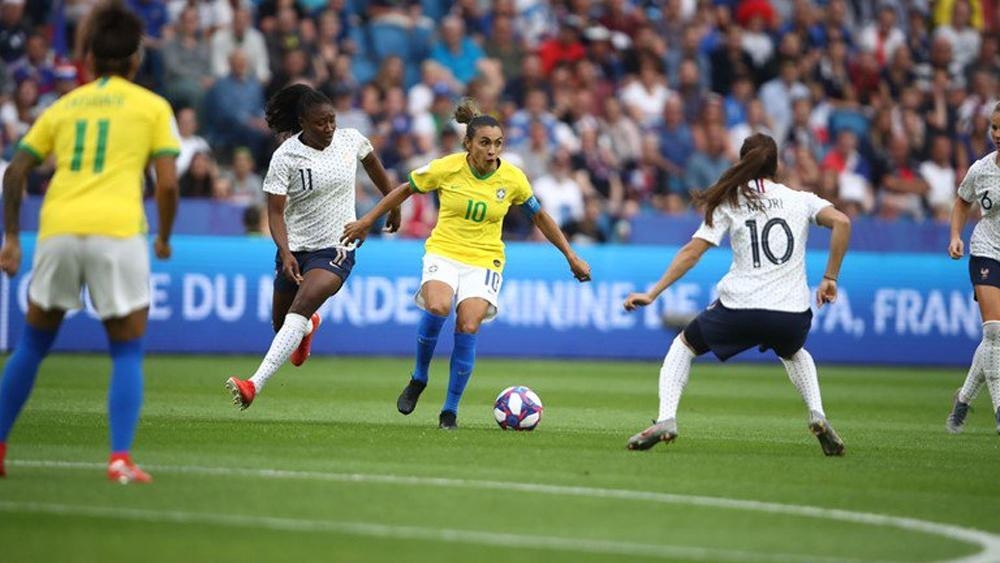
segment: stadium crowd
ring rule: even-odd
[[[505,125],[506,158],[524,168],[539,198],[574,242],[627,241],[629,219],[640,213],[691,213],[691,191],[708,188],[735,159],[744,138],[760,131],[778,140],[784,182],[834,201],[848,214],[876,216],[888,220],[946,220],[959,182],[970,164],[993,150],[988,138],[990,112],[997,100],[1000,71],[1000,1],[994,0],[564,0],[126,0],[146,23],[145,60],[137,81],[165,96],[175,108],[183,149],[178,165],[183,197],[229,201],[248,206],[249,230],[259,230],[262,176],[276,143],[263,118],[265,99],[287,84],[307,81],[336,102],[338,126],[356,128],[369,137],[389,172],[402,182],[413,168],[460,148],[461,133],[450,115],[459,97],[470,96]],[[0,122],[6,158],[40,111],[86,78],[74,33],[97,0],[0,0]],[[432,196],[412,197],[404,211],[403,236],[427,237],[436,215]],[[528,219],[512,213],[505,224],[506,238],[535,237]],[[377,191],[362,174],[357,188],[360,212],[375,205]],[[29,183],[29,191],[44,192],[44,173]]]

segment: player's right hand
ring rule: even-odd
[[[364,241],[371,227],[370,223],[363,219],[358,220],[345,225],[343,234],[341,238],[341,243],[347,245],[356,241],[359,247]]]
[[[295,257],[290,253],[282,255],[282,267],[284,275],[290,280],[299,285],[305,280],[301,274],[298,262]]]
[[[639,308],[650,304],[653,300],[647,293],[630,293],[624,301],[624,307],[626,311],[633,311]]]
[[[961,258],[964,254],[964,243],[961,238],[955,238],[950,241],[948,252],[951,258],[957,260]]]
[[[172,250],[169,242],[163,239],[159,236],[157,236],[154,241],[154,251],[155,255],[158,259],[165,260],[171,258]]]
[[[836,301],[838,291],[836,282],[828,278],[824,278],[821,283],[817,291],[817,306],[820,307],[827,303],[832,303]]]
[[[9,276],[13,276],[17,274],[20,266],[22,254],[21,248],[19,242],[12,238],[5,238],[2,247],[0,247],[0,269]]]

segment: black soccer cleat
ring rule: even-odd
[[[442,411],[439,416],[439,428],[445,430],[453,430],[457,429],[457,416],[455,412],[451,411]]]
[[[845,452],[845,447],[843,442],[837,433],[825,418],[825,417],[817,412],[811,411],[809,429],[815,435],[821,446],[823,453],[827,456],[843,456]]]
[[[412,378],[397,399],[397,408],[399,412],[405,415],[409,415],[414,410],[420,395],[426,386],[426,382],[422,382]]]

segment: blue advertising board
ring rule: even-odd
[[[576,283],[560,253],[548,244],[508,244],[499,318],[483,327],[478,349],[483,356],[660,359],[676,332],[664,326],[663,317],[682,318],[703,309],[714,297],[714,285],[729,268],[730,252],[725,248],[710,250],[693,270],[649,308],[628,314],[621,307],[627,293],[654,284],[678,248],[665,246],[594,246],[578,249],[593,267],[593,283]],[[966,365],[980,338],[980,319],[967,277],[967,262],[954,262],[942,254],[895,254],[852,252],[847,255],[841,276],[839,301],[816,312],[807,348],[820,362]],[[265,353],[273,334],[270,326],[274,247],[268,238],[178,236],[174,242],[174,257],[167,261],[153,261],[152,299],[147,350],[166,353]],[[411,298],[419,286],[422,242],[395,240],[369,240],[358,252],[357,267],[342,291],[323,306],[324,326],[312,346],[315,354],[411,355],[419,312]],[[25,235],[23,274],[0,282],[0,347],[7,350],[16,342],[23,326],[34,239]],[[56,342],[57,350],[104,351],[107,340],[91,309],[71,313]],[[806,260],[810,282],[819,283],[825,266],[826,252],[810,251]],[[749,351],[738,357],[742,360],[772,360],[774,355]],[[437,352],[450,351],[451,338],[442,338]]]

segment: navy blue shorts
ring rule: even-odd
[[[303,276],[310,270],[319,268],[338,275],[344,283],[349,276],[355,263],[355,251],[337,247],[333,247],[314,251],[292,252],[299,265],[300,272]],[[274,292],[293,293],[297,291],[298,285],[292,280],[285,276],[280,257],[280,253],[276,253],[275,262]]]
[[[1000,262],[989,258],[977,256],[970,256],[969,263],[969,268],[970,280],[973,286],[978,285],[985,285],[989,286],[1000,287]]]
[[[752,347],[759,347],[761,353],[772,348],[780,357],[789,358],[804,346],[811,326],[812,310],[796,313],[757,309],[729,309],[717,300],[694,319],[684,330],[684,337],[699,356],[711,350],[722,362]]]

